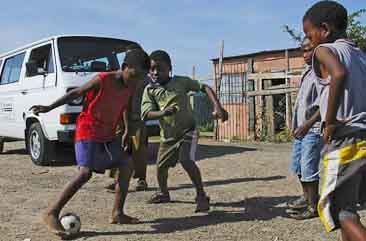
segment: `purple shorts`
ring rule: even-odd
[[[75,152],[77,164],[80,167],[88,167],[92,171],[98,173],[104,173],[106,169],[125,167],[128,165],[129,155],[122,150],[121,143],[121,139],[120,137],[108,142],[83,141],[79,141],[75,143]]]

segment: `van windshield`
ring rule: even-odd
[[[107,38],[87,37],[62,37],[58,39],[58,48],[62,70],[66,72],[106,72],[119,69],[127,46],[135,43],[131,41]]]

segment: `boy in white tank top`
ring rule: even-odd
[[[307,10],[303,18],[303,26],[305,34],[316,48],[313,57],[313,67],[319,79],[319,84],[324,85],[319,104],[322,122],[322,133],[326,144],[324,150],[323,163],[322,184],[318,206],[319,217],[328,232],[341,228],[342,241],[351,240],[366,240],[366,229],[361,223],[355,207],[360,201],[360,192],[364,189],[361,185],[365,171],[366,161],[366,56],[354,43],[346,39],[347,19],[347,10],[341,5],[333,1],[320,1]]]

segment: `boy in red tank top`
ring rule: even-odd
[[[116,136],[116,128],[122,118],[122,114],[127,108],[129,99],[138,81],[143,79],[149,68],[150,60],[146,53],[142,50],[135,49],[127,52],[123,63],[120,70],[114,72],[102,73],[96,76],[84,85],[69,92],[49,106],[45,106],[37,105],[30,108],[36,115],[48,112],[77,98],[85,95],[84,107],[77,120],[75,135],[75,150],[78,167],[79,167],[77,175],[68,183],[55,202],[50,205],[44,213],[42,218],[50,231],[62,237],[69,236],[60,223],[59,218],[60,211],[73,196],[91,177],[93,172],[102,173],[107,169],[114,168],[119,168],[118,184],[116,188],[115,200],[110,222],[114,224],[126,224],[137,223],[138,220],[125,214],[123,210],[128,190],[129,182],[131,174],[131,169],[128,158],[123,158],[122,147],[126,140],[127,134],[121,138]]]

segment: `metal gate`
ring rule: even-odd
[[[216,122],[215,131],[215,136],[217,140],[230,142],[235,141],[257,140],[262,141],[276,141],[277,136],[284,134],[287,136],[291,121],[293,92],[297,92],[298,88],[289,86],[289,78],[287,72],[265,73],[249,73],[244,71],[244,64],[225,64],[220,75],[219,68],[215,68],[215,80],[216,92],[220,101],[229,114],[229,119],[226,123]]]

